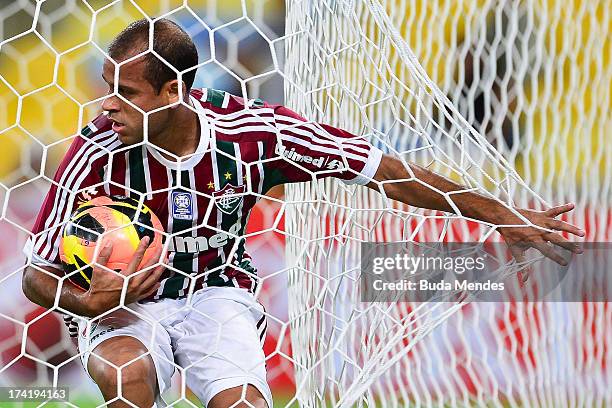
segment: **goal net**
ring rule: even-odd
[[[610,100],[610,70],[606,68],[608,16],[604,3],[483,1],[406,2],[373,0],[293,2],[288,3],[285,101],[306,117],[340,126],[368,137],[387,152],[442,173],[483,194],[492,194],[510,206],[541,208],[554,203],[575,202],[578,208],[568,219],[588,228],[587,241],[609,241],[610,211],[610,146],[605,142]],[[598,406],[610,403],[610,310],[606,303],[507,302],[475,303],[448,302],[400,303],[363,302],[359,287],[363,241],[473,242],[496,239],[491,226],[449,215],[395,205],[371,190],[347,187],[333,180],[309,185],[293,185],[286,187],[289,265],[296,265],[290,274],[292,338],[296,370],[297,399],[305,406]]]
[[[77,353],[59,315],[33,306],[21,293],[22,258],[18,258],[59,161],[78,130],[98,114],[107,88],[99,77],[106,47],[113,37],[134,19],[166,17],[178,22],[194,39],[201,59],[194,86],[222,89],[248,99],[258,98],[287,106],[314,123],[331,124],[368,139],[373,145],[407,163],[417,163],[510,207],[542,209],[572,201],[577,207],[563,219],[586,229],[586,242],[610,242],[611,225],[612,146],[610,142],[610,1],[512,0],[263,0],[193,1],[171,0],[21,0],[0,3],[0,194],[3,204],[0,220],[0,296],[8,301],[0,302],[0,386],[71,386],[71,406],[102,405],[80,364]],[[456,215],[401,205],[370,189],[326,179],[272,190],[253,209],[247,231],[247,247],[261,276],[259,299],[267,310],[268,332],[264,347],[268,376],[277,406],[329,407],[478,406],[605,406],[612,403],[612,311],[607,302],[611,289],[605,275],[598,280],[602,294],[595,303],[589,293],[569,301],[479,301],[458,291],[449,299],[422,301],[362,301],[362,243],[374,242],[459,243],[499,242],[498,227]],[[176,377],[173,393],[165,398],[176,406],[192,406],[184,386]],[[510,282],[518,282],[522,266],[508,259],[499,272]],[[532,291],[547,283],[542,277],[530,276],[527,285]],[[539,255],[532,253],[526,263],[535,264]]]

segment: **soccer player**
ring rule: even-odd
[[[452,208],[440,192],[463,190],[462,186],[413,164],[414,179],[401,161],[385,154],[364,140],[340,129],[310,122],[283,106],[243,99],[218,90],[192,89],[198,57],[192,39],[175,23],[163,18],[155,22],[153,48],[165,63],[149,50],[149,21],[136,21],[119,34],[109,47],[110,60],[103,62],[103,77],[110,91],[102,106],[105,112],[88,124],[72,144],[59,167],[25,250],[32,264],[24,272],[23,289],[29,300],[48,308],[54,305],[61,268],[57,250],[62,225],[79,203],[76,194],[94,187],[98,195],[130,195],[140,199],[159,216],[169,235],[167,266],[139,265],[148,242],[144,237],[124,274],[130,277],[123,303],[129,307],[106,313],[120,304],[124,278],[102,268],[112,251],[112,246],[102,247],[87,292],[66,283],[60,288],[59,307],[92,320],[79,319],[76,333],[83,365],[112,408],[126,405],[119,396],[140,407],[164,404],[159,397],[167,389],[174,370],[180,368],[188,386],[207,408],[238,406],[272,407],[272,396],[266,381],[265,357],[262,348],[266,327],[264,310],[254,296],[257,286],[256,270],[241,238],[255,202],[273,186],[333,176],[348,184],[365,185],[410,205],[452,212]],[[544,211],[518,210],[531,225],[498,202],[474,192],[453,193],[454,204],[464,216],[507,227],[498,229],[509,244],[523,243],[516,253],[531,245],[559,263],[565,263],[548,242],[578,252],[578,248],[552,229],[583,236],[581,229],[554,218],[574,208],[570,203]],[[136,273],[139,266],[150,268],[144,273]],[[189,304],[185,295],[195,290]],[[149,143],[141,144],[146,134]]]

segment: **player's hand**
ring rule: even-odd
[[[161,257],[161,247],[148,262],[141,264],[146,250],[149,244],[149,237],[144,237],[140,242],[126,269],[119,273],[110,271],[105,267],[112,252],[112,243],[110,242],[101,250],[93,267],[92,276],[89,289],[86,293],[86,300],[89,304],[92,317],[96,316],[121,304],[126,305],[145,298],[153,294],[159,287],[159,280],[165,269],[164,264],[155,266]],[[120,302],[123,297],[124,301]],[[124,284],[126,287],[124,292]]]
[[[579,245],[564,238],[560,233],[565,232],[581,237],[585,236],[585,232],[576,226],[557,219],[557,217],[574,209],[574,204],[567,204],[551,208],[545,211],[537,211],[525,209],[516,209],[520,214],[530,221],[533,226],[503,227],[498,230],[508,245],[517,262],[524,262],[524,251],[530,248],[535,248],[545,256],[563,266],[567,265],[567,261],[553,248],[557,246],[568,250],[574,253],[581,253],[582,251]],[[510,212],[499,224],[506,225],[515,225],[526,224],[519,217]],[[546,230],[552,230],[560,232],[551,232]]]

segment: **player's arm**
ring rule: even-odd
[[[546,242],[551,242],[575,252],[580,252],[578,246],[552,230],[584,236],[584,232],[575,226],[556,219],[556,217],[573,209],[572,204],[555,207],[543,212],[524,209],[510,209],[501,202],[473,191],[456,192],[469,189],[424,168],[410,163],[411,174],[400,159],[383,154],[380,150],[344,130],[321,124],[313,124],[285,107],[278,107],[275,117],[279,131],[277,145],[282,144],[284,151],[294,151],[300,155],[284,155],[281,169],[286,182],[297,182],[322,177],[336,177],[349,184],[361,184],[383,193],[388,197],[418,207],[457,213],[463,216],[499,226],[498,230],[509,245],[514,256],[520,261],[524,247],[535,247],[545,255],[562,264],[566,262]],[[342,167],[336,171],[328,172],[321,166],[314,166],[315,158],[322,158],[326,164],[342,162]],[[452,199],[454,208],[446,197]]]
[[[574,204],[566,204],[543,211],[536,211],[525,209],[515,209],[516,214],[501,202],[473,191],[457,192],[467,188],[431,171],[414,164],[409,164],[413,176],[409,173],[404,164],[397,158],[384,154],[379,166],[371,182],[366,186],[380,192],[382,188],[387,197],[413,206],[455,213],[458,211],[463,216],[496,225],[514,225],[518,227],[502,227],[497,230],[511,247],[515,256],[520,256],[520,249],[526,247],[534,247],[545,255],[559,263],[565,264],[564,259],[546,244],[550,242],[577,253],[579,249],[575,243],[570,242],[558,233],[548,231],[553,230],[570,233],[582,237],[585,233],[578,227],[556,219],[556,217],[573,209]],[[516,212],[520,214],[533,225],[529,225]],[[450,203],[447,197],[451,199],[456,209]],[[442,193],[453,193],[448,195]]]
[[[26,267],[22,279],[22,288],[25,295],[30,301],[48,309],[54,307],[59,281],[59,277],[64,273],[56,268],[48,266],[33,266],[31,265]],[[89,309],[89,303],[85,301],[85,292],[73,285],[66,282],[62,285],[59,300],[59,306],[64,309],[79,315],[87,316],[91,316],[91,312]]]
[[[27,298],[40,305],[51,309],[55,304],[59,281],[52,275],[63,276],[59,254],[59,245],[62,226],[78,204],[75,193],[101,183],[100,169],[106,162],[106,156],[100,155],[101,145],[108,146],[113,142],[113,134],[100,126],[100,116],[84,129],[81,136],[75,138],[59,166],[32,230],[32,236],[23,251],[30,261],[23,273],[22,288]],[[141,273],[131,277],[124,293],[124,278],[104,268],[110,254],[111,248],[104,248],[100,252],[97,262],[94,266],[89,290],[85,292],[65,280],[59,291],[59,306],[73,313],[85,316],[95,316],[118,305],[123,295],[124,305],[141,299],[153,292],[161,271],[157,269],[151,273]],[[140,265],[145,248],[139,247],[134,255],[133,260],[123,274],[127,276],[135,273]],[[142,240],[141,245],[148,245],[148,240]],[[50,273],[44,273],[41,268]]]
[[[161,250],[146,264],[141,264],[150,239],[146,236],[140,243],[126,269],[122,271],[122,276],[105,268],[112,251],[112,245],[102,248],[96,262],[93,267],[90,287],[86,292],[78,288],[65,279],[59,292],[59,307],[81,316],[95,317],[121,304],[122,296],[126,305],[148,297],[159,288],[159,279],[165,268],[161,265],[154,268],[156,260],[160,258]],[[28,266],[24,272],[22,282],[22,288],[25,295],[33,302],[47,308],[54,307],[58,289],[59,279],[51,275],[62,276],[63,272],[59,269],[48,266]],[[124,291],[124,276],[131,276]],[[39,269],[44,269],[48,274]]]

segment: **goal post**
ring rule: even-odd
[[[575,202],[577,207],[567,220],[587,228],[587,241],[610,241],[610,149],[605,141],[608,116],[600,108],[609,109],[610,69],[606,70],[609,16],[604,3],[480,1],[405,2],[372,0],[368,1],[296,1],[287,3],[286,103],[307,118],[342,127],[365,137],[388,153],[440,172],[483,194],[491,193],[511,207],[544,208],[553,204]],[[328,180],[310,184],[286,186],[287,260],[296,267],[290,272],[290,316],[298,401],[304,406],[584,406],[609,404],[610,356],[608,350],[611,314],[607,303],[504,302],[488,303],[363,303],[359,289],[361,241],[475,242],[499,239],[492,226],[445,214],[396,205],[375,192]]]

